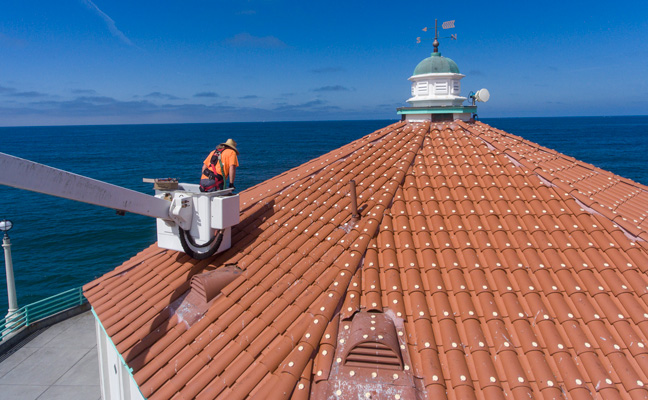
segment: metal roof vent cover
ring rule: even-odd
[[[403,359],[401,353],[396,330],[393,322],[382,313],[368,313],[362,312],[356,314],[352,321],[350,336],[348,340],[348,346],[343,358],[343,365],[348,367],[396,370],[403,370]]]
[[[311,391],[311,398],[315,400],[326,399],[352,399],[369,398],[392,399],[396,398],[418,400],[423,399],[423,387],[413,375],[411,360],[407,350],[405,335],[399,335],[399,332],[404,332],[404,322],[388,309],[385,313],[361,311],[354,314],[351,320],[340,320],[335,351],[329,371],[325,368],[317,373],[316,384]]]

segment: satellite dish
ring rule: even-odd
[[[486,102],[490,99],[490,94],[488,90],[484,88],[483,88],[479,90],[474,94],[474,99],[477,101],[482,102]]]

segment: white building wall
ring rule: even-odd
[[[102,400],[145,400],[129,370],[122,360],[116,348],[97,319],[96,322],[97,347],[99,354],[99,362]]]
[[[107,361],[106,340],[105,335],[101,334],[102,329],[99,323],[95,320],[96,334],[96,338],[97,346],[100,377],[101,398],[105,400],[110,398],[109,378],[108,374]]]

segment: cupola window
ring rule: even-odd
[[[454,80],[456,81],[453,81],[452,92],[452,94],[459,95],[460,93],[460,83],[458,80]]]
[[[448,93],[448,82],[437,82],[435,85],[434,89],[434,93],[437,95],[447,95]]]
[[[423,96],[428,95],[429,91],[429,85],[427,81],[420,81],[418,82],[417,83],[417,90],[416,95]]]

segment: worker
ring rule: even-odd
[[[224,189],[225,180],[229,180],[229,188],[234,188],[236,169],[239,166],[237,157],[239,153],[236,147],[236,143],[233,139],[229,139],[225,142],[220,144],[208,155],[203,164],[202,174],[200,182],[200,192],[211,192]]]

